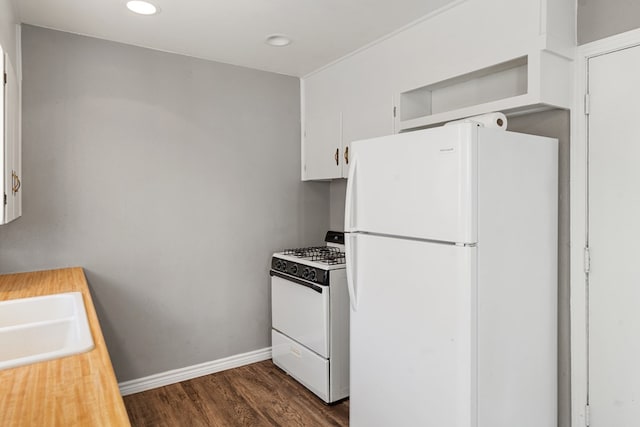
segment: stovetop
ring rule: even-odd
[[[275,253],[272,259],[284,261],[282,271],[290,270],[295,265],[301,268],[305,266],[320,270],[332,270],[346,267],[345,253],[338,248],[332,247],[310,247],[308,248],[302,248],[288,249],[284,251]],[[298,269],[295,267],[294,272]]]
[[[283,255],[287,255],[306,260],[331,265],[345,264],[345,254],[339,247],[327,246],[313,246],[315,247],[310,247],[290,249],[285,249],[282,253]]]
[[[274,254],[271,261],[271,269],[272,275],[283,275],[320,284],[329,285],[329,271],[347,268],[344,249],[344,234],[340,232],[328,232],[325,240],[328,246],[318,246],[288,249]]]

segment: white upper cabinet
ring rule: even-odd
[[[394,133],[393,100],[394,96],[390,80],[391,64],[378,65],[376,57],[365,52],[349,61],[343,61],[302,80],[303,139],[302,180],[327,179],[347,177],[350,164],[349,157],[349,146],[352,141]]]
[[[347,83],[340,89],[344,96],[342,100],[342,141],[344,154],[343,177],[348,177],[349,161],[349,148],[352,141],[380,136],[390,135],[394,133],[394,95],[391,80],[392,64],[379,64],[377,57],[365,51],[349,62],[348,66],[342,67],[336,66],[342,77]]]
[[[310,88],[305,87],[307,82],[302,81],[301,93],[303,93],[303,140],[309,142],[303,146],[302,155],[303,176],[307,179],[322,179],[337,178],[342,176],[342,113],[336,97],[336,88],[331,83],[320,80]]]
[[[20,101],[19,84],[17,74],[9,58],[0,46],[1,69],[2,81],[0,93],[1,104],[0,109],[0,135],[2,135],[2,148],[0,152],[0,163],[4,169],[0,180],[0,186],[3,190],[3,201],[0,219],[0,224],[7,224],[22,215],[21,150],[20,109]]]
[[[415,129],[486,112],[503,111],[508,115],[549,108],[569,108],[571,104],[571,64],[575,42],[575,5],[573,0],[458,0],[410,26],[302,78],[302,113],[303,119],[302,180],[346,177],[348,166],[344,155],[351,141]],[[334,158],[336,147],[339,151],[337,166]]]

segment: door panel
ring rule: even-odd
[[[349,278],[354,286],[357,302],[351,312],[351,344],[350,425],[354,427],[399,426],[434,426],[467,427],[475,425],[475,380],[476,376],[475,355],[475,267],[476,248],[389,238],[354,233],[349,236]]]
[[[640,157],[640,129],[637,124],[640,112],[640,78],[640,47],[634,47],[589,59],[589,90],[591,101],[589,121],[589,243],[592,261],[588,287],[589,301],[589,386],[591,426],[626,427],[637,424],[640,416],[640,341],[637,336],[640,329],[640,271],[637,267],[640,236],[640,169],[637,164]]]
[[[5,92],[6,113],[5,168],[5,178],[8,185],[5,190],[7,195],[6,216],[5,221],[8,222],[12,221],[21,215],[21,197],[22,193],[21,186],[21,148],[19,123],[19,111],[20,107],[19,96],[19,88],[17,74],[7,55],[6,65],[7,81]]]
[[[444,127],[355,142],[351,144],[352,160],[347,192],[346,221],[345,230],[372,232],[397,236],[408,236],[439,241],[473,243],[477,241],[476,224],[476,157],[477,127],[470,125]]]
[[[356,99],[348,99],[352,102],[345,109],[343,116],[342,141],[343,160],[344,160],[342,169],[343,177],[347,178],[349,171],[351,153],[349,153],[351,142],[358,140],[385,136],[393,134],[393,119],[392,115],[393,107],[392,96],[385,93],[370,93],[365,96],[361,96]]]
[[[7,114],[5,106],[7,104],[6,97],[6,85],[0,83],[0,198],[4,197],[4,194],[7,194],[7,189],[10,189],[10,181],[7,181],[7,175],[6,173],[8,160],[6,156],[6,148],[9,143],[8,138],[9,134],[7,127]],[[5,60],[6,56],[1,45],[0,48],[0,76],[4,76],[6,71]],[[0,212],[0,224],[4,224],[7,216],[7,207],[2,201]]]
[[[308,180],[317,179],[323,179],[340,178],[342,175],[342,170],[341,129],[342,121],[340,113],[330,110],[328,111],[318,111],[308,116],[306,122],[304,152],[304,179]]]
[[[272,290],[272,324],[273,328],[294,339],[325,358],[329,358],[329,287],[325,286],[321,287],[322,293],[313,289],[273,275],[271,280]]]

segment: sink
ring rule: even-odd
[[[79,291],[28,298],[9,300],[0,302],[0,370],[58,358],[87,351],[94,348],[94,343],[89,327],[82,295]]]

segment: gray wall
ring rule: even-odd
[[[344,229],[344,215],[347,179],[336,179],[331,182],[330,187],[330,214],[329,221],[331,230],[340,231]]]
[[[558,316],[558,345],[559,349],[558,362],[559,427],[567,427],[571,425],[570,415],[571,396],[570,385],[570,309],[569,292],[570,278],[569,213],[569,160],[570,116],[568,111],[554,110],[509,118],[508,123],[508,130],[513,131],[557,138],[559,139],[559,229]],[[336,180],[331,182],[330,197],[331,202],[330,215],[330,225],[333,229],[342,230],[344,221],[344,201],[346,189],[346,180]]]
[[[13,223],[0,227],[0,272],[11,272],[79,265],[84,266],[119,381],[124,381],[270,346],[269,260],[273,251],[285,247],[321,243],[328,226],[329,184],[300,182],[300,107],[299,79],[34,27],[26,26],[23,31],[24,90],[23,155],[24,216]]]
[[[577,19],[577,28],[578,44],[583,44],[640,27],[640,2],[637,0],[578,0]]]

